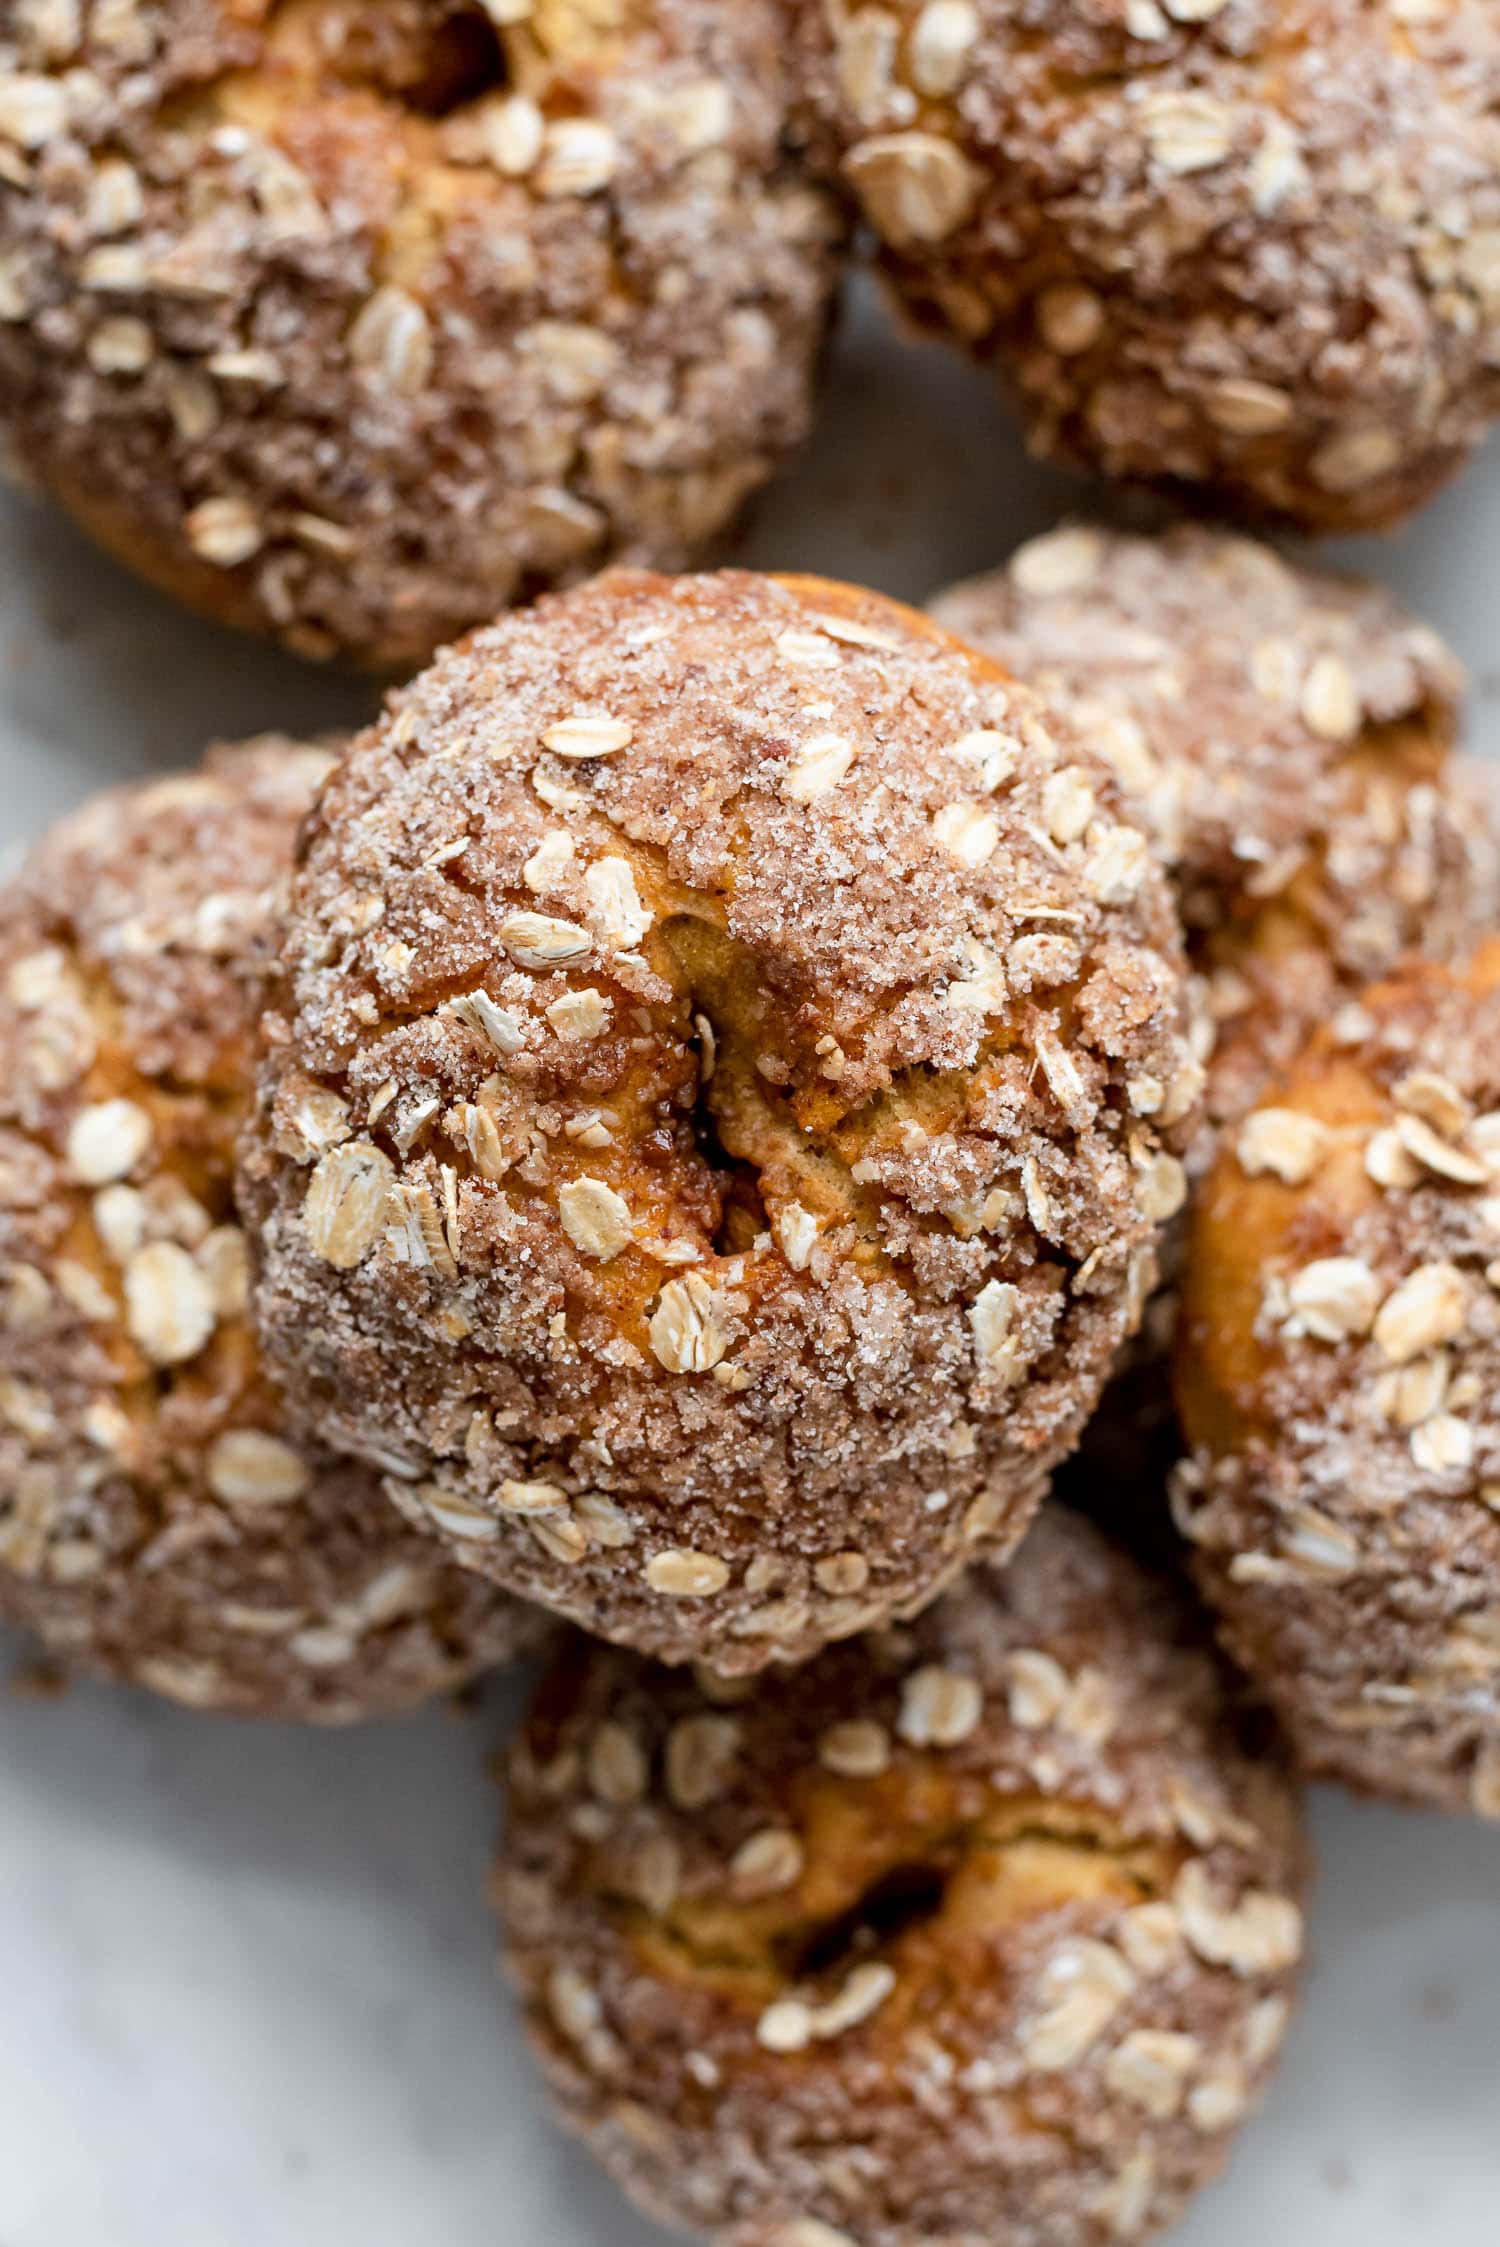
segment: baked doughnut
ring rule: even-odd
[[[1460,959],[1500,916],[1500,859],[1493,799],[1450,759],[1463,681],[1456,658],[1379,586],[1287,562],[1266,546],[1219,531],[1182,527],[1154,539],[1074,526],[1030,542],[1004,569],[951,589],[933,604],[937,619],[1063,706],[1116,768],[1132,815],[1147,828],[1171,872],[1214,1034],[1206,1110],[1211,1125],[1241,1115],[1314,1027],[1409,951]]]
[[[247,1314],[248,1257],[231,1202],[232,1142],[249,1101],[267,930],[291,856],[293,834],[332,758],[324,750],[271,739],[212,753],[199,773],[108,792],[50,831],[0,905],[0,1615],[36,1633],[49,1653],[74,1668],[143,1685],[196,1707],[334,1722],[397,1710],[459,1683],[540,1637],[543,1620],[441,1559],[397,1518],[368,1469],[335,1461],[293,1435],[258,1362]]]
[[[1006,1572],[981,1567],[917,1622],[835,1650],[730,1702],[615,1651],[576,1649],[545,1685],[512,1760],[509,1828],[496,1882],[509,1964],[561,2115],[648,2211],[729,2247],[1096,2247],[1156,2230],[1222,2165],[1232,2131],[1262,2087],[1286,2023],[1302,1935],[1296,1798],[1275,1753],[1257,1755],[1195,1617],[1078,1519],[1050,1508]]]
[[[1489,943],[1463,972],[1416,964],[1341,1012],[1226,1144],[1193,1216],[1177,1367],[1179,1406],[1193,1454],[1178,1476],[1178,1513],[1228,1645],[1272,1698],[1310,1769],[1376,1792],[1500,1817],[1500,1080],[1500,943]]]
[[[12,0],[0,16],[0,412],[18,460],[114,555],[190,606],[319,658],[340,652],[375,667],[413,670],[437,644],[537,590],[618,557],[675,568],[706,547],[802,432],[841,263],[842,223],[832,198],[809,184],[784,147],[789,80],[779,0],[102,0]]]
[[[962,343],[1018,390],[1034,448],[1124,477],[1196,489],[1325,531],[1389,525],[1422,503],[1463,463],[1500,407],[1494,328],[1500,308],[1500,21],[1490,0],[880,0],[796,0],[816,147],[859,197],[898,297],[922,324]]]
[[[971,1552],[1017,1540],[1150,1285],[1155,1221],[1176,1208],[1200,1075],[1185,1041],[1184,980],[1170,900],[1141,832],[1116,819],[1108,770],[998,669],[893,602],[818,580],[612,574],[475,635],[400,695],[345,762],[306,832],[284,951],[286,1021],[275,1028],[242,1187],[257,1221],[261,1331],[299,1409],[336,1447],[390,1467],[393,1496],[474,1568],[644,1652],[747,1671],[923,1603]]]

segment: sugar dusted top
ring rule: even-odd
[[[341,771],[308,835],[284,956],[286,1024],[273,1045],[249,1187],[267,1221],[261,1303],[270,1346],[323,1426],[405,1478],[407,1501],[479,1563],[618,1634],[682,1655],[711,1633],[738,1662],[809,1645],[929,1592],[975,1540],[1012,1537],[1141,1300],[1154,1225],[1181,1197],[1172,1142],[1197,1099],[1172,913],[1143,836],[1120,818],[1109,772],[1026,691],[911,612],[843,587],[733,575],[672,581],[617,574],[475,636],[402,695]]]
[[[1214,490],[1233,502],[1324,530],[1387,525],[1424,501],[1473,451],[1500,404],[1491,336],[1500,296],[1500,30],[1492,0],[886,0],[877,8],[814,0],[795,10],[817,145],[859,197],[899,291],[926,326],[955,335],[1020,389],[1034,445],[1125,477]]]

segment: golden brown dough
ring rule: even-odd
[[[462,1559],[597,1630],[665,1657],[749,1670],[921,1604],[973,1553],[1015,1543],[1149,1289],[1156,1223],[1181,1203],[1180,1140],[1191,1127],[1201,1074],[1187,1047],[1183,968],[1169,898],[1142,834],[1118,819],[1108,770],[1028,692],[910,610],[843,586],[733,574],[671,581],[617,572],[476,635],[403,693],[344,763],[308,831],[283,955],[286,1021],[276,1028],[243,1185],[263,1231],[259,1308],[265,1343],[301,1410],[334,1443],[389,1468],[393,1496]]]
[[[1275,1752],[1256,1749],[1193,1616],[1080,1521],[1050,1509],[1004,1573],[982,1566],[917,1622],[830,1652],[745,1700],[598,1648],[573,1648],[544,1687],[511,1763],[509,1828],[495,1885],[509,1965],[560,2114],[648,2211],[728,2247],[1104,2247],[1165,2225],[1222,2164],[1232,2132],[1262,2088],[1285,2026],[1302,1941],[1296,1799]]]

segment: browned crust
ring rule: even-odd
[[[286,1021],[275,1030],[245,1185],[262,1227],[261,1320],[301,1408],[338,1444],[391,1467],[394,1495],[470,1563],[601,1631],[665,1656],[751,1669],[923,1602],[975,1549],[1011,1546],[1080,1425],[1148,1283],[1154,1222],[1182,1192],[1175,1145],[1196,1099],[1174,916],[1142,837],[1117,821],[1107,772],[1021,688],[909,610],[852,589],[734,575],[671,581],[617,574],[474,636],[407,691],[347,761],[308,831],[284,956]],[[579,713],[605,723],[596,755],[571,758],[543,739]],[[310,1090],[343,1103],[326,1144],[301,1121]]]
[[[441,1561],[399,1522],[372,1475],[295,1439],[259,1363],[247,1316],[248,1257],[231,1198],[232,1147],[251,1089],[264,966],[297,825],[332,761],[329,752],[272,738],[211,754],[198,773],[108,792],[50,832],[0,904],[0,1611],[73,1668],[146,1685],[195,1706],[335,1722],[397,1710],[459,1683],[542,1637],[540,1619]]]
[[[511,1763],[509,1826],[496,1883],[510,1969],[559,2111],[631,2194],[663,2219],[736,2247],[895,2247],[983,2238],[1013,2247],[1097,2247],[1165,2224],[1221,2164],[1231,2130],[1259,2091],[1284,2027],[1300,1943],[1301,1858],[1294,1798],[1276,1758],[1252,1756],[1224,1681],[1186,1609],[1064,1510],[1051,1510],[1005,1573],[980,1568],[915,1624],[833,1651],[746,1699],[599,1648],[575,1647],[543,1689]]]
[[[1228,1643],[1276,1703],[1309,1768],[1379,1793],[1500,1816],[1500,1297],[1497,1113],[1500,1107],[1500,947],[1491,943],[1465,972],[1415,966],[1342,1012],[1225,1146],[1194,1214],[1177,1372],[1180,1409],[1194,1454],[1179,1477],[1179,1514]]]
[[[502,26],[469,0],[116,0],[85,15],[47,0],[17,0],[0,27],[0,408],[18,461],[121,560],[220,621],[273,634],[300,652],[410,671],[438,644],[511,602],[616,558],[679,567],[712,542],[805,429],[813,380],[841,266],[842,225],[832,199],[810,186],[784,144],[789,82],[777,1],[543,0]]]
[[[1430,498],[1480,441],[1500,400],[1492,338],[1500,291],[1500,26],[1489,0],[1459,0],[1428,10],[1377,0],[1201,0],[1191,10],[1149,0],[888,0],[877,10],[842,0],[805,0],[794,11],[804,47],[814,146],[863,203],[896,294],[924,325],[959,340],[1018,390],[1033,445],[1125,477],[1175,486],[1330,531],[1390,525]]]

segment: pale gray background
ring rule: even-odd
[[[329,1737],[190,1717],[137,1697],[80,1689],[53,1703],[0,1692],[0,2247],[648,2247],[658,2239],[544,2120],[498,1986],[482,1889],[496,1811],[485,1767],[514,1696],[498,1687],[482,1710]],[[1309,2000],[1269,2107],[1245,2135],[1232,2177],[1175,2237],[1182,2247],[1488,2247],[1500,2239],[1500,1832],[1354,1807],[1330,1795],[1316,1804],[1322,1863]],[[370,692],[187,621],[99,560],[63,525],[24,503],[0,497],[0,845],[8,851],[97,784],[190,758],[210,735],[346,722],[373,706]],[[827,569],[917,600],[950,577],[990,564],[1081,499],[1076,488],[1029,467],[987,386],[939,353],[906,351],[864,313],[835,358],[818,445],[764,505],[739,555],[759,565]],[[1474,673],[1473,744],[1500,755],[1500,459],[1493,455],[1399,540],[1356,549],[1453,638]]]

